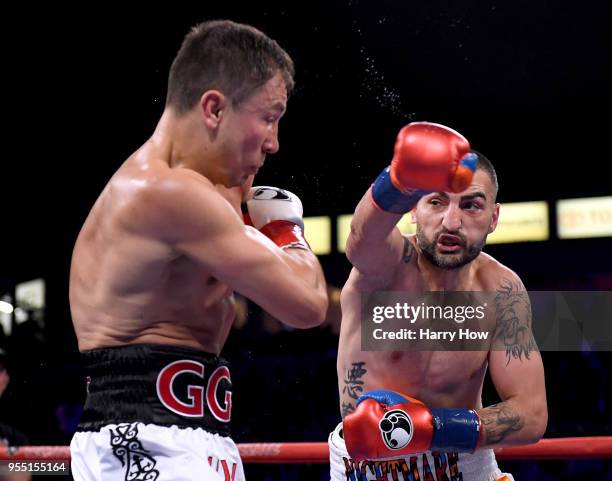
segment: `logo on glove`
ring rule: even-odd
[[[260,200],[285,200],[289,201],[291,199],[284,190],[276,188],[264,187],[259,187],[253,195],[253,199]]]
[[[396,409],[386,413],[379,423],[379,427],[381,431],[382,437],[385,444],[389,449],[398,450],[404,448],[411,441],[413,434],[413,426],[410,418],[404,411]]]

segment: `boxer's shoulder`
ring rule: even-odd
[[[205,197],[222,198],[218,191],[209,179],[203,175],[191,169],[185,168],[162,168],[156,167],[140,172],[134,176],[135,183],[139,184],[138,193],[140,193],[144,199],[155,202],[157,198],[161,201],[168,200],[164,197],[170,196],[184,200],[190,198]]]
[[[113,187],[131,191],[137,199],[157,196],[170,195],[204,195],[218,192],[212,182],[204,175],[190,168],[180,165],[170,165],[170,160],[155,150],[143,146],[140,150],[127,159],[113,177],[110,183]]]
[[[175,237],[181,237],[187,232],[197,231],[201,233],[208,228],[216,225],[215,218],[223,219],[227,217],[238,218],[231,206],[207,178],[189,169],[152,168],[148,171],[138,172],[126,172],[111,181],[111,190],[115,191],[113,202],[117,205],[117,219],[128,230],[155,237],[161,235],[171,240]]]
[[[504,290],[509,290],[518,291],[525,290],[524,284],[517,273],[487,253],[482,252],[478,257],[477,261],[477,275],[483,291],[496,292]]]
[[[410,269],[416,269],[418,262],[418,253],[415,234],[402,234],[403,242],[404,242],[403,247],[402,255],[400,265],[401,265]]]

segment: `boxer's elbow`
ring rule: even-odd
[[[329,300],[327,290],[324,286],[323,288],[317,291],[316,298],[315,315],[313,319],[314,325],[312,327],[319,326],[325,322],[327,316],[329,305]]]
[[[326,317],[328,302],[327,294],[325,290],[316,289],[312,289],[305,293],[293,307],[287,315],[284,322],[294,328],[303,329],[316,327],[322,324]]]
[[[535,403],[530,405],[529,411],[524,424],[522,440],[524,444],[530,444],[538,442],[544,435],[547,429],[548,417],[548,413],[546,401]]]
[[[306,328],[310,328],[320,326],[324,321],[326,317],[328,305],[328,299],[326,290],[316,289],[311,292],[308,300],[305,304],[303,312],[299,319],[300,325],[295,327]]]
[[[536,406],[532,415],[533,423],[531,442],[534,443],[538,441],[543,437],[545,433],[547,428],[548,418],[548,413],[547,406],[545,401]]]
[[[288,260],[294,270],[294,274],[287,300],[289,301],[288,310],[292,312],[291,319],[287,324],[297,328],[309,328],[321,325],[324,321],[327,313],[328,301],[327,288],[323,272],[316,256],[310,251],[299,249],[290,249],[287,254],[291,256]]]

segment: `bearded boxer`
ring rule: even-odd
[[[472,150],[464,136],[440,124],[418,122],[409,124],[399,132],[391,165],[383,170],[357,206],[346,247],[347,256],[354,267],[341,293],[342,323],[337,364],[342,422],[329,437],[332,481],[419,479],[478,481],[513,479],[499,470],[491,447],[535,442],[542,436],[548,421],[542,361],[531,331],[530,301],[518,275],[482,251],[488,234],[496,229],[500,206],[495,202],[498,188],[495,170],[488,159]],[[496,293],[491,326],[493,341],[488,349],[471,351],[443,350],[370,351],[362,349],[361,328],[362,300],[376,291],[408,291],[415,293],[437,291],[467,291]],[[483,408],[481,394],[487,367],[502,402]],[[410,210],[417,235],[403,236],[395,225]]]
[[[266,155],[278,151],[278,129],[293,83],[293,62],[276,42],[252,27],[227,21],[212,21],[197,25],[186,37],[170,69],[166,107],[151,138],[122,164],[101,194],[87,218],[74,247],[70,280],[70,304],[75,331],[88,375],[87,398],[79,428],[71,443],[72,470],[75,480],[141,479],[154,480],[244,480],[244,472],[235,443],[229,438],[232,396],[230,368],[220,355],[235,316],[233,291],[239,292],[288,325],[301,329],[316,326],[324,320],[327,304],[326,287],[320,265],[303,238],[302,203],[293,193],[272,187],[249,188],[252,177],[264,163]],[[245,226],[238,206],[244,199],[252,226]]]

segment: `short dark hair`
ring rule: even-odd
[[[482,170],[486,172],[490,178],[494,187],[495,196],[494,201],[496,200],[499,187],[496,171],[492,163],[489,159],[479,152],[471,148],[471,152],[477,155],[478,159],[477,170]]]
[[[217,20],[200,23],[186,35],[170,69],[166,105],[172,107],[181,115],[194,107],[204,92],[211,89],[217,89],[230,98],[233,106],[237,107],[255,91],[269,80],[278,72],[282,73],[289,96],[293,88],[294,66],[292,59],[276,42],[254,27],[227,20]]]

